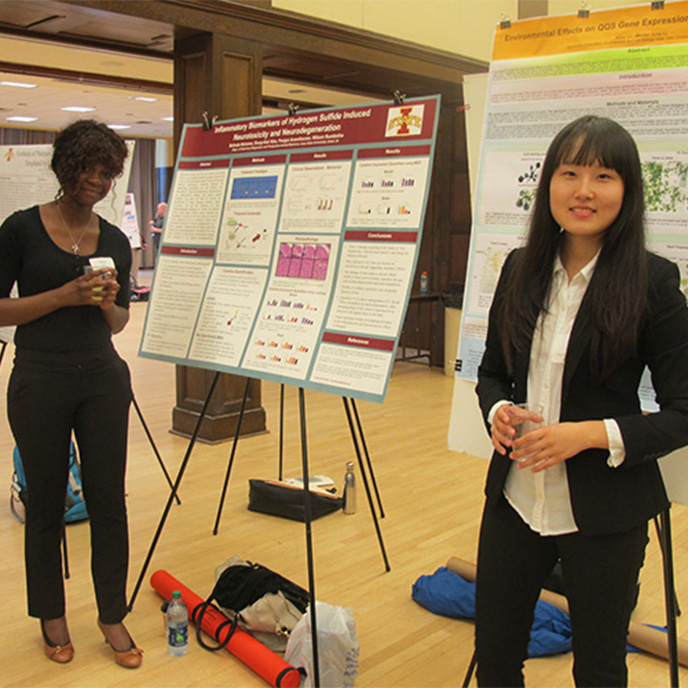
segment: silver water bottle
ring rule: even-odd
[[[354,514],[356,511],[356,494],[354,468],[354,462],[346,462],[346,472],[344,482],[344,486],[343,497],[344,501],[343,512],[346,514]]]

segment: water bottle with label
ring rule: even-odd
[[[172,656],[181,656],[186,654],[189,648],[188,639],[188,611],[179,591],[173,591],[172,598],[166,610],[166,619],[168,643],[168,653]]]
[[[345,514],[354,514],[356,511],[356,492],[355,487],[354,462],[347,462],[346,467],[346,472],[344,482],[344,488],[343,495],[344,503],[343,510]]]
[[[420,294],[425,295],[429,293],[429,279],[427,271],[423,271],[420,276]]]

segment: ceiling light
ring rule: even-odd
[[[133,97],[134,100],[146,102],[155,102],[159,99],[152,97],[141,96],[140,96]]]
[[[37,84],[9,81],[1,81],[0,85],[7,86],[22,88],[33,88],[37,87]]]
[[[174,117],[170,116],[166,117],[162,117],[161,120],[163,121],[167,121],[171,122],[174,121]]]
[[[73,106],[61,107],[61,111],[75,112],[79,112],[81,113],[95,111],[96,109],[95,107]]]
[[[10,116],[5,119],[9,121],[22,122],[32,122],[38,120],[38,117],[20,116]]]
[[[109,128],[114,130],[127,129],[131,128],[131,125],[113,124],[107,125]]]

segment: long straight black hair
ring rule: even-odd
[[[610,119],[594,116],[584,116],[570,123],[557,134],[550,145],[545,158],[531,217],[526,244],[513,270],[499,310],[499,329],[509,370],[513,372],[514,354],[528,352],[539,313],[545,310],[555,258],[561,249],[564,233],[552,215],[550,208],[550,182],[560,164],[590,165],[597,164],[616,171],[624,183],[623,203],[618,216],[604,232],[600,254],[586,297],[591,303],[593,329],[590,366],[594,374],[603,380],[635,350],[643,317],[647,307],[648,276],[645,243],[644,202],[642,173],[638,150],[632,137],[622,126]]]

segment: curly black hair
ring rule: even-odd
[[[95,164],[102,164],[113,179],[121,175],[128,150],[124,140],[104,123],[91,119],[77,120],[59,132],[53,143],[53,153],[51,161],[51,167],[60,184],[60,192],[77,184],[79,174]]]

